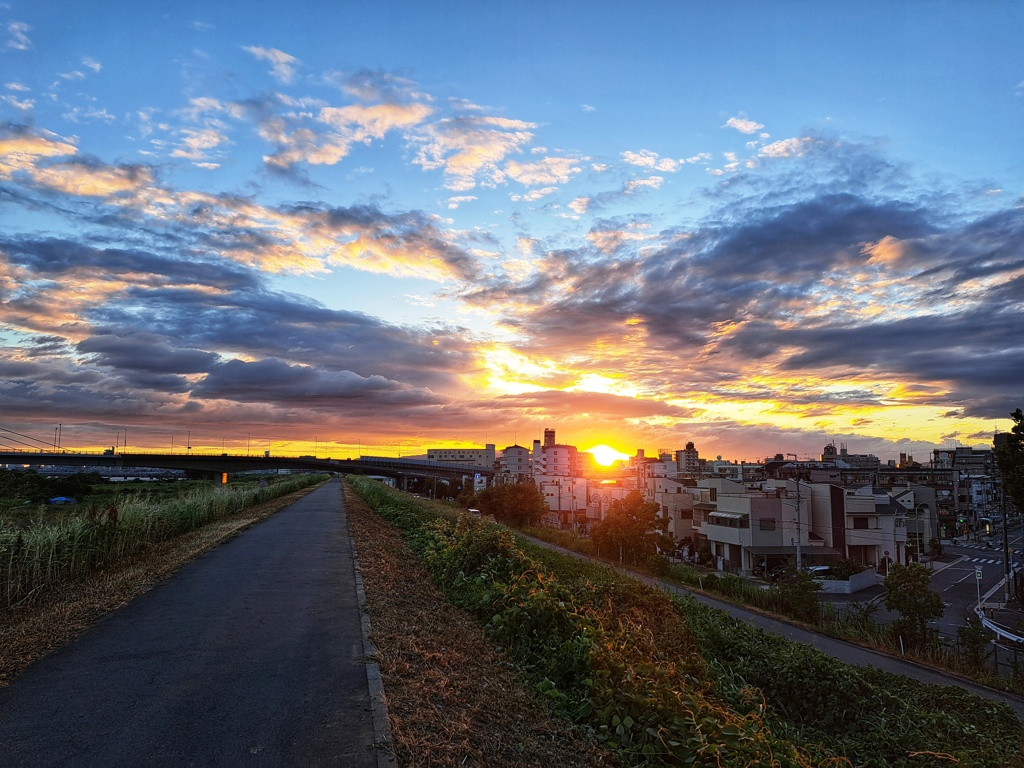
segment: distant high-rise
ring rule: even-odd
[[[555,446],[556,444],[555,430],[551,428],[546,428],[544,431],[544,447],[547,448]]]
[[[680,451],[676,451],[675,457],[679,474],[693,478],[699,474],[700,468],[700,464],[699,453],[692,441],[686,443],[685,449]]]

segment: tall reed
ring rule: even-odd
[[[86,514],[73,516],[56,523],[37,522],[24,530],[18,530],[0,520],[0,610],[31,600],[48,587],[69,580],[79,579],[91,571],[138,554],[149,544],[169,539],[244,510],[255,505],[322,481],[321,475],[302,475],[261,487],[248,486],[194,489],[169,500],[153,501],[137,496],[129,496],[105,508],[92,508]]]

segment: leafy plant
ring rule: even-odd
[[[894,631],[902,636],[907,644],[917,647],[925,644],[928,632],[927,627],[928,622],[941,618],[944,612],[944,607],[941,597],[929,589],[929,584],[931,573],[928,568],[918,563],[910,563],[909,565],[893,564],[883,583],[883,602],[887,609],[897,611],[900,615],[893,627]]]

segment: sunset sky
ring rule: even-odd
[[[1019,2],[311,2],[8,2],[0,2],[0,446],[20,448],[11,431],[50,441],[59,423],[62,447],[110,447],[126,430],[129,450],[183,448],[306,453],[416,455],[428,446],[530,443],[548,427],[581,450],[603,442],[629,454],[695,444],[702,456],[753,460],[780,452],[817,456],[831,442],[886,459],[943,446],[988,444],[1024,399],[1024,6]]]

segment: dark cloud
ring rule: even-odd
[[[189,374],[206,372],[218,362],[220,355],[202,350],[177,347],[168,339],[152,334],[134,333],[128,336],[96,335],[82,341],[77,346],[77,351],[87,356],[87,361],[93,364],[129,371],[144,371],[153,374]]]
[[[257,362],[229,361],[217,366],[192,389],[192,396],[203,398],[222,398],[242,402],[290,403],[307,407],[350,407],[359,402],[370,407],[382,407],[438,404],[443,401],[426,390],[413,388],[377,375],[363,377],[349,371],[327,371],[313,367],[292,365],[277,359],[266,359]]]
[[[30,278],[67,281],[69,287],[76,280],[89,279],[120,281],[130,276],[132,281],[156,286],[195,283],[223,289],[241,290],[254,288],[262,284],[263,280],[259,274],[238,264],[226,260],[186,259],[178,255],[165,254],[142,249],[101,248],[85,243],[62,238],[5,237],[0,234],[0,253],[6,252],[8,263],[29,270]]]
[[[699,409],[684,408],[653,400],[599,393],[555,391],[551,390],[520,394],[477,403],[474,408],[509,408],[533,410],[551,419],[575,418],[582,414],[586,417],[619,419],[664,416],[680,419],[692,418],[700,413]]]
[[[425,387],[453,387],[456,377],[474,366],[473,340],[457,327],[405,329],[360,313],[325,308],[303,297],[265,291],[232,295],[213,294],[195,289],[131,289],[125,294],[125,301],[91,309],[87,316],[105,334],[126,335],[143,328],[179,341],[183,347],[205,350],[230,350],[259,357],[277,358],[331,370],[348,370],[365,377],[377,374]]]

